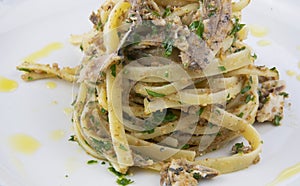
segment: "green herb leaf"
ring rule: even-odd
[[[247,95],[245,102],[248,103],[249,103],[249,102],[254,100],[254,96],[250,95]]]
[[[163,16],[164,18],[168,16],[172,13],[170,8],[166,8],[163,14]]]
[[[280,124],[281,119],[282,121],[282,117],[278,115],[276,115],[273,121],[273,123],[275,126],[279,126]]]
[[[67,140],[69,141],[76,142],[75,135],[71,135],[69,139]]]
[[[149,130],[143,131],[143,133],[151,134],[155,132],[155,129],[154,128]]]
[[[91,164],[97,164],[99,162],[96,160],[90,160],[86,163],[90,165]]]
[[[202,112],[203,114],[204,108],[203,107],[201,108],[197,111],[197,115],[201,116]]]
[[[190,145],[188,144],[184,144],[186,145],[183,145],[181,149],[185,150],[186,149],[190,148]]]
[[[258,58],[257,54],[255,52],[251,57],[255,60]]]
[[[154,97],[164,97],[167,95],[163,94],[157,93],[148,89],[146,89],[147,94]]]
[[[111,75],[114,77],[116,77],[116,64],[114,64],[110,67],[111,73]]]
[[[245,25],[246,24],[240,24],[239,22],[239,18],[235,18],[235,19],[234,23],[233,28],[230,33],[230,35],[234,35],[240,31]]]
[[[192,31],[196,31],[196,34],[201,38],[203,38],[204,29],[204,25],[203,22],[199,21],[196,21],[192,22],[189,26],[189,27]]]
[[[288,98],[289,96],[289,94],[285,92],[281,92],[280,94],[279,92],[279,95],[285,97],[283,98]]]
[[[82,44],[80,46],[80,50],[83,51],[84,50]]]
[[[165,54],[166,56],[170,56],[171,55],[173,51],[173,47],[174,41],[170,39],[166,39],[163,43],[163,46],[165,50]]]
[[[128,176],[126,175],[128,174],[123,174],[117,171],[116,171],[114,167],[109,167],[108,170],[118,177]]]
[[[238,115],[237,116],[241,118],[244,116],[244,113],[242,112]]]
[[[233,52],[236,53],[237,53],[246,49],[246,47],[244,45],[243,47],[238,49]]]
[[[160,15],[157,11],[153,11],[152,14],[153,15],[157,17],[160,17]]]
[[[241,143],[237,143],[233,146],[233,150],[238,153],[241,152],[243,152],[244,145],[242,141]]]
[[[120,144],[119,147],[121,150],[128,151],[128,149],[122,144]]]
[[[28,72],[28,73],[32,72],[32,70],[25,68],[18,68],[19,71]]]
[[[241,90],[241,94],[245,94],[247,92],[251,89],[251,86],[249,85],[245,87]]]
[[[119,178],[116,182],[118,182],[116,183],[122,186],[125,186],[134,183],[132,182],[135,182],[130,179],[122,177],[123,178]]]
[[[223,66],[219,66],[219,68],[218,66],[219,70],[224,71],[226,71],[226,68]]]
[[[167,111],[167,112],[163,120],[164,123],[175,121],[178,117],[172,112],[171,111]]]
[[[101,21],[99,19],[98,25],[97,23],[96,29],[97,31],[101,30],[102,25],[103,25]]]
[[[199,173],[195,172],[194,174],[193,172],[193,178],[197,180],[201,179],[201,177]]]

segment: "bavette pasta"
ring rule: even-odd
[[[161,177],[161,185],[197,185],[201,179],[214,177],[220,174],[228,173],[244,169],[258,162],[262,147],[262,139],[252,124],[256,122],[272,122],[278,126],[283,116],[283,105],[288,93],[284,93],[285,85],[276,69],[255,65],[256,55],[245,42],[248,30],[246,25],[241,23],[243,9],[249,4],[251,0],[171,0],[108,0],[89,17],[94,26],[90,32],[82,35],[71,36],[70,42],[80,47],[84,53],[84,58],[79,66],[72,68],[68,67],[60,69],[57,64],[47,65],[24,62],[16,68],[25,72],[21,77],[26,81],[57,77],[76,84],[79,88],[73,104],[74,110],[73,117],[76,140],[85,151],[96,158],[109,161],[115,170],[124,174],[132,167],[139,167],[160,171]],[[216,150],[242,136],[247,142],[236,143],[228,152],[232,153],[229,157],[209,158],[202,159],[201,156]]]

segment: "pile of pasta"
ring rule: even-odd
[[[257,121],[275,121],[282,119],[282,98],[272,111],[265,112],[264,106],[275,98],[282,95],[284,85],[279,79],[278,70],[254,65],[256,56],[248,45],[243,42],[247,36],[247,27],[240,23],[242,10],[249,4],[249,0],[234,1],[228,0],[187,0],[165,1],[151,0],[143,1],[107,0],[90,18],[94,26],[90,32],[82,35],[72,35],[71,42],[81,48],[84,53],[84,58],[79,66],[72,68],[68,67],[60,69],[57,64],[47,65],[25,62],[17,68],[27,72],[21,77],[25,80],[32,80],[57,77],[75,83],[80,88],[73,104],[74,110],[73,118],[76,139],[85,151],[97,158],[109,161],[118,172],[125,173],[133,166],[160,171],[165,164],[175,159],[183,159],[195,164],[215,169],[221,173],[227,173],[243,169],[258,162],[262,146],[262,139],[252,124]],[[220,148],[238,137],[243,137],[249,143],[227,157],[201,159],[201,156]],[[218,18],[217,31],[212,34],[214,22]],[[271,88],[280,87],[276,92]]]

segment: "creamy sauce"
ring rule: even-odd
[[[50,135],[50,139],[55,140],[53,141],[58,141],[64,138],[65,136],[65,132],[62,130],[55,130],[51,132]]]
[[[271,45],[271,41],[265,40],[261,40],[257,42],[258,45],[264,47],[264,46],[268,46]]]
[[[269,32],[268,28],[262,26],[256,25],[250,25],[249,27],[251,35],[255,37],[263,37],[267,36]]]
[[[281,182],[282,182],[290,178],[295,175],[300,173],[300,163],[297,164],[282,171],[275,180],[268,184],[266,185],[269,186],[274,186]]]
[[[58,42],[53,42],[55,43],[51,43],[46,46],[40,50],[33,53],[25,58],[24,57],[24,61],[31,62],[35,62],[40,59],[46,57],[52,53],[52,52],[60,49],[63,48],[63,44]]]
[[[54,82],[47,82],[46,85],[47,88],[50,89],[55,89],[57,86],[58,85]]]
[[[286,73],[288,76],[295,76],[297,73],[295,71],[291,70],[287,70]]]
[[[17,152],[25,154],[32,154],[36,152],[40,147],[41,145],[39,141],[38,141],[34,138],[28,135],[24,134],[15,134],[9,138],[9,144],[12,149]]]
[[[64,110],[63,110],[66,115],[68,115],[72,114],[73,110],[72,108],[64,108]]]
[[[18,83],[16,81],[8,79],[4,77],[0,76],[0,92],[11,92],[17,89],[18,85]]]

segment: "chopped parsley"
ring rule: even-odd
[[[169,111],[168,110],[163,120],[164,123],[169,122],[175,121],[177,118],[177,117],[173,112]]]
[[[97,164],[99,162],[96,160],[90,160],[86,162],[88,163],[86,164],[90,164],[88,165],[93,164]]]
[[[125,177],[126,176],[129,174],[123,174],[117,171],[116,171],[114,167],[110,167],[107,169],[118,177],[118,178],[116,182],[118,185],[125,186],[130,184],[134,182],[133,180],[132,182],[132,180]]]
[[[242,111],[241,113],[237,115],[237,117],[241,118],[245,115],[244,114]]]
[[[70,141],[75,142],[76,141],[75,136],[76,135],[71,135],[69,139],[67,140]]]
[[[130,179],[123,177],[122,178],[118,178],[116,182],[118,184],[122,186],[125,186],[134,183],[132,182],[135,182]]]
[[[240,31],[245,25],[246,24],[240,24],[239,21],[240,21],[239,18],[235,18],[233,28],[230,33],[230,35],[234,35]]]
[[[183,145],[181,149],[185,150],[186,149],[190,148],[190,145],[188,144],[184,144],[186,145]]]
[[[234,53],[237,53],[246,49],[246,47],[244,46],[236,50],[235,51]]]
[[[19,71],[28,72],[28,73],[33,72],[29,69],[25,68],[18,68]]]
[[[114,64],[110,67],[111,73],[111,75],[114,77],[116,77],[116,64]]]
[[[155,129],[154,128],[149,130],[143,131],[143,133],[151,134],[155,132]]]
[[[204,108],[201,108],[197,111],[197,115],[201,116],[202,112],[203,114]]]
[[[257,54],[255,52],[251,57],[255,60],[258,58]]]
[[[194,174],[193,172],[193,178],[197,180],[199,180],[201,177],[199,173],[195,172]]]
[[[80,50],[83,51],[84,49],[83,50],[83,45],[81,43],[80,48]]]
[[[111,166],[111,167],[108,168],[108,170],[118,177],[122,177],[127,175],[128,174],[123,174],[119,172],[116,170],[115,169],[115,168]]]
[[[203,38],[204,29],[204,25],[203,22],[199,21],[196,21],[192,22],[189,26],[189,28],[193,31],[195,31],[197,35],[201,38]]]
[[[219,70],[224,71],[226,71],[226,68],[223,66],[219,66],[219,68],[218,66]]]
[[[282,121],[282,117],[278,115],[275,115],[275,119],[274,117],[273,123],[275,126],[279,126],[280,124],[281,119]]]
[[[103,108],[101,108],[101,113],[106,113],[107,111]]]
[[[169,16],[170,14],[171,16],[171,12],[172,13],[170,8],[166,8],[163,14],[163,16],[164,18]]]
[[[289,96],[289,94],[285,92],[281,92],[280,94],[279,92],[279,95],[285,97],[283,98],[288,98]]]
[[[128,151],[124,145],[122,144],[120,144],[119,147],[121,150]]]
[[[255,97],[251,95],[247,95],[245,102],[248,103],[251,101],[253,101]]]
[[[241,90],[241,94],[245,94],[247,92],[252,88],[250,87],[252,86],[248,85]]]
[[[277,72],[277,68],[275,67],[274,67],[269,70]]]
[[[165,94],[157,93],[148,89],[146,89],[147,94],[153,97],[165,97],[166,95]]]
[[[160,17],[160,15],[157,11],[153,11],[152,14],[153,15],[157,17]]]
[[[166,39],[163,43],[163,46],[165,50],[165,54],[167,57],[171,55],[173,51],[173,47],[174,41],[170,39]]]
[[[244,146],[243,142],[239,143],[237,143],[232,147],[234,148],[232,148],[234,152],[239,153],[243,152]]]
[[[101,21],[99,20],[97,24],[96,29],[97,31],[101,30],[102,25],[103,25]]]

